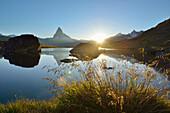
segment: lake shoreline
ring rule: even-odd
[[[102,51],[105,52],[109,52],[114,53],[120,55],[127,56],[135,59],[144,64],[146,64],[150,67],[155,68],[156,70],[160,70],[161,68],[163,69],[159,72],[163,72],[167,70],[168,74],[167,72],[168,77],[170,77],[170,69],[169,71],[170,67],[170,61],[169,59],[165,57],[166,58],[157,58],[158,56],[150,54],[145,54],[140,52],[138,49],[134,48],[132,49],[122,49],[108,50]],[[159,60],[158,65],[157,63],[156,69],[155,66],[156,65],[150,65],[155,61],[156,61]]]

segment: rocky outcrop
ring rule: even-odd
[[[157,50],[149,46],[145,46],[143,52],[149,54],[156,54]]]
[[[89,59],[97,58],[99,56],[100,52],[98,48],[98,45],[96,44],[84,43],[82,43],[80,44],[75,47],[70,51],[71,55],[77,57],[78,59],[91,58]]]
[[[63,59],[61,60],[60,61],[60,62],[69,63],[74,62],[79,60],[75,59]]]
[[[38,38],[33,35],[23,35],[19,36],[16,36],[18,37],[10,38],[6,43],[5,41],[3,45],[2,46],[2,52],[22,53],[26,53],[30,52],[37,53],[40,51],[40,44],[38,40]]]
[[[1,47],[0,52],[5,59],[8,59],[10,64],[12,64],[23,67],[33,67],[37,65],[38,65],[40,57],[40,44],[38,40],[38,38],[33,35],[23,35],[19,36],[16,37],[12,38],[11,38],[7,41],[0,41],[0,43]]]

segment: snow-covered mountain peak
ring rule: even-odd
[[[132,38],[133,38],[141,34],[142,33],[144,32],[142,30],[138,32],[134,30],[129,34]]]
[[[59,36],[63,36],[64,33],[63,32],[61,28],[59,26],[56,32],[53,37],[54,38]]]
[[[58,27],[58,28],[55,34],[54,34],[52,38],[43,39],[39,39],[39,40],[41,44],[50,45],[64,47],[70,47],[71,46],[72,47],[78,44],[84,42],[79,40],[73,39],[69,36],[64,33],[60,27]]]
[[[70,39],[72,38],[68,36],[64,33],[63,32],[61,28],[59,26],[56,32],[53,37],[53,39]]]
[[[138,32],[138,31],[133,30],[133,31],[127,34],[118,33],[118,34],[109,38],[105,39],[105,41],[109,43],[113,42],[126,40],[131,39],[143,33],[143,31],[142,30]]]
[[[13,34],[9,35],[8,36],[12,38],[17,36]]]
[[[137,33],[134,29],[130,34]]]
[[[115,36],[120,36],[124,34],[121,33],[119,33]]]
[[[56,32],[57,33],[63,33],[62,29],[59,27],[58,28]]]

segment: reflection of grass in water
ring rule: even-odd
[[[43,79],[49,80],[50,88],[49,90],[52,90],[53,93],[58,93],[58,97],[48,101],[19,100],[14,103],[9,103],[6,107],[1,104],[0,111],[4,111],[29,112],[85,112],[116,112],[114,113],[125,112],[129,113],[136,112],[163,112],[168,111],[167,101],[165,95],[167,90],[164,86],[166,85],[166,80],[163,82],[162,77],[148,69],[144,70],[144,72],[140,72],[133,68],[128,68],[124,73],[124,70],[115,71],[114,67],[110,70],[102,69],[103,66],[107,66],[107,63],[105,61],[101,63],[96,64],[90,61],[91,62],[83,62],[83,64],[74,63],[69,65],[62,64],[64,66],[53,68],[47,70],[54,75]]]

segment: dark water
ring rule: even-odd
[[[71,50],[71,48],[50,48],[48,49],[42,49],[41,55],[16,55],[4,56],[0,55],[0,103],[5,103],[9,101],[14,100],[17,98],[23,97],[25,98],[41,100],[51,98],[55,95],[52,95],[48,88],[44,87],[48,85],[48,81],[47,81],[42,78],[46,78],[50,76],[47,72],[47,69],[42,69],[45,65],[50,66],[62,66],[60,60],[68,58],[72,58],[75,59],[75,57],[70,57],[69,54],[69,50]],[[139,68],[137,69],[145,71],[146,67],[145,65],[136,63],[134,62],[138,62],[134,59],[132,59],[127,57],[127,59],[131,61],[131,62],[127,61],[123,61],[119,59],[120,55],[115,54],[111,53],[106,53],[98,56],[98,58],[92,60],[97,61],[103,59],[110,60],[110,64],[114,64],[116,68],[115,70],[118,70],[123,67],[129,68],[128,67],[138,66]],[[155,69],[150,69],[154,72],[155,72]],[[78,61],[79,64],[82,61]]]

